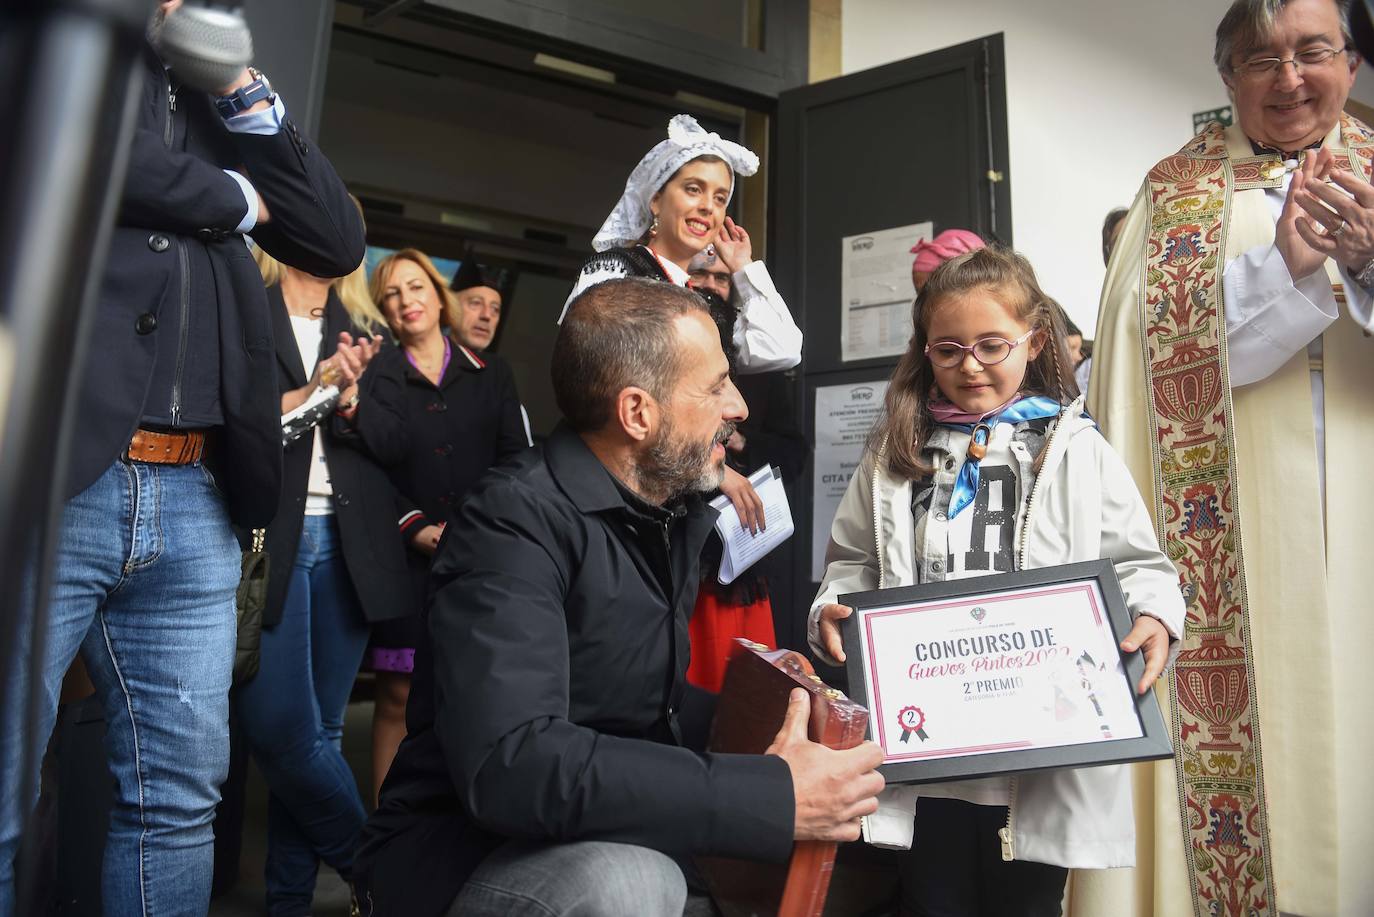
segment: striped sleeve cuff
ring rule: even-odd
[[[418,510],[412,510],[401,517],[398,523],[399,530],[402,535],[409,535],[420,528],[427,524],[427,520],[424,514]]]

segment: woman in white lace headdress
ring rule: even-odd
[[[670,120],[667,138],[654,146],[631,172],[624,193],[592,241],[596,253],[584,263],[567,303],[591,286],[607,280],[638,275],[688,286],[688,267],[695,256],[712,246],[719,261],[731,272],[738,303],[738,314],[734,326],[734,343],[738,353],[735,369],[743,374],[788,369],[800,363],[802,335],[762,262],[754,260],[749,234],[726,214],[736,176],[752,176],[758,169],[758,157],[747,148],[703,130],[692,116],[681,114]]]
[[[567,304],[598,283],[634,275],[697,288],[708,302],[733,374],[786,370],[800,363],[802,335],[762,262],[754,260],[749,234],[726,214],[737,176],[752,176],[758,169],[758,157],[749,149],[703,130],[692,116],[683,114],[670,120],[667,138],[653,147],[630,173],[624,193],[592,241],[596,253],[585,262]],[[718,674],[724,670],[724,658],[704,663],[728,641],[715,639],[718,632],[773,643],[772,611],[766,593],[741,598],[715,585],[706,562],[693,620],[692,655],[695,668],[687,674],[692,683],[719,691]],[[727,463],[721,491],[732,501],[743,526],[757,532],[765,527],[763,502],[747,478]],[[722,268],[731,276],[728,284],[693,284],[690,276],[715,273]],[[719,549],[706,549],[718,562]]]

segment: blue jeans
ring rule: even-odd
[[[236,715],[269,788],[268,847],[265,874],[269,913],[275,917],[309,914],[320,859],[348,879],[355,847],[366,816],[355,779],[340,750],[345,707],[370,634],[341,551],[334,515],[306,516],[279,624],[262,632],[260,673],[236,694]]]
[[[103,862],[103,906],[106,915],[204,915],[208,907],[213,864],[212,820],[228,765],[228,697],[236,635],[234,597],[240,571],[240,552],[230,528],[224,500],[202,465],[164,466],[119,461],[63,507],[46,641],[40,660],[25,639],[0,701],[0,915],[10,917],[14,908],[13,862],[21,825],[35,799],[20,797],[25,687],[31,666],[39,666],[43,685],[37,734],[26,741],[44,743],[53,728],[62,677],[79,650],[105,709],[107,754],[116,789]]]

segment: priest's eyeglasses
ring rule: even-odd
[[[1279,72],[1284,64],[1293,64],[1296,72],[1300,74],[1306,68],[1314,68],[1323,66],[1330,62],[1335,56],[1346,52],[1348,48],[1337,49],[1326,47],[1309,49],[1299,52],[1288,58],[1271,57],[1250,59],[1237,65],[1235,69],[1246,77],[1260,78],[1273,77]]]
[[[1036,332],[1032,329],[1013,341],[998,337],[988,337],[977,340],[971,345],[964,345],[948,340],[927,344],[924,351],[931,363],[940,368],[953,368],[959,366],[964,360],[964,355],[969,352],[979,364],[986,366],[998,365],[1008,359],[1014,349],[1026,341]]]

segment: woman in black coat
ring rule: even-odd
[[[285,447],[283,485],[277,513],[266,534],[269,574],[259,673],[235,694],[237,718],[270,789],[266,878],[268,911],[274,915],[309,914],[320,859],[347,878],[365,811],[351,772],[340,751],[344,711],[368,638],[371,623],[411,612],[402,597],[406,575],[404,549],[394,527],[394,497],[379,458],[392,458],[385,436],[372,436],[381,456],[366,448],[362,431],[395,427],[387,418],[386,378],[369,368],[383,341],[372,334],[381,327],[358,274],[333,283],[280,265],[259,253],[273,319],[278,381],[283,415],[306,400],[325,376],[336,378],[341,394],[338,405],[317,427]]]
[[[414,616],[390,622],[374,632],[368,663],[378,676],[373,735],[374,791],[378,790],[405,731],[405,707],[416,648],[428,641],[419,614],[430,562],[447,521],[455,514],[468,490],[493,466],[530,445],[510,367],[494,354],[477,354],[460,343],[455,332],[459,325],[457,301],[426,254],[407,248],[383,259],[372,272],[371,295],[400,344],[380,355],[372,371],[389,382],[378,394],[389,408],[384,417],[399,424],[397,430],[363,430],[366,437],[401,446],[388,468],[397,496],[395,519],[406,545],[412,585],[411,599]]]

